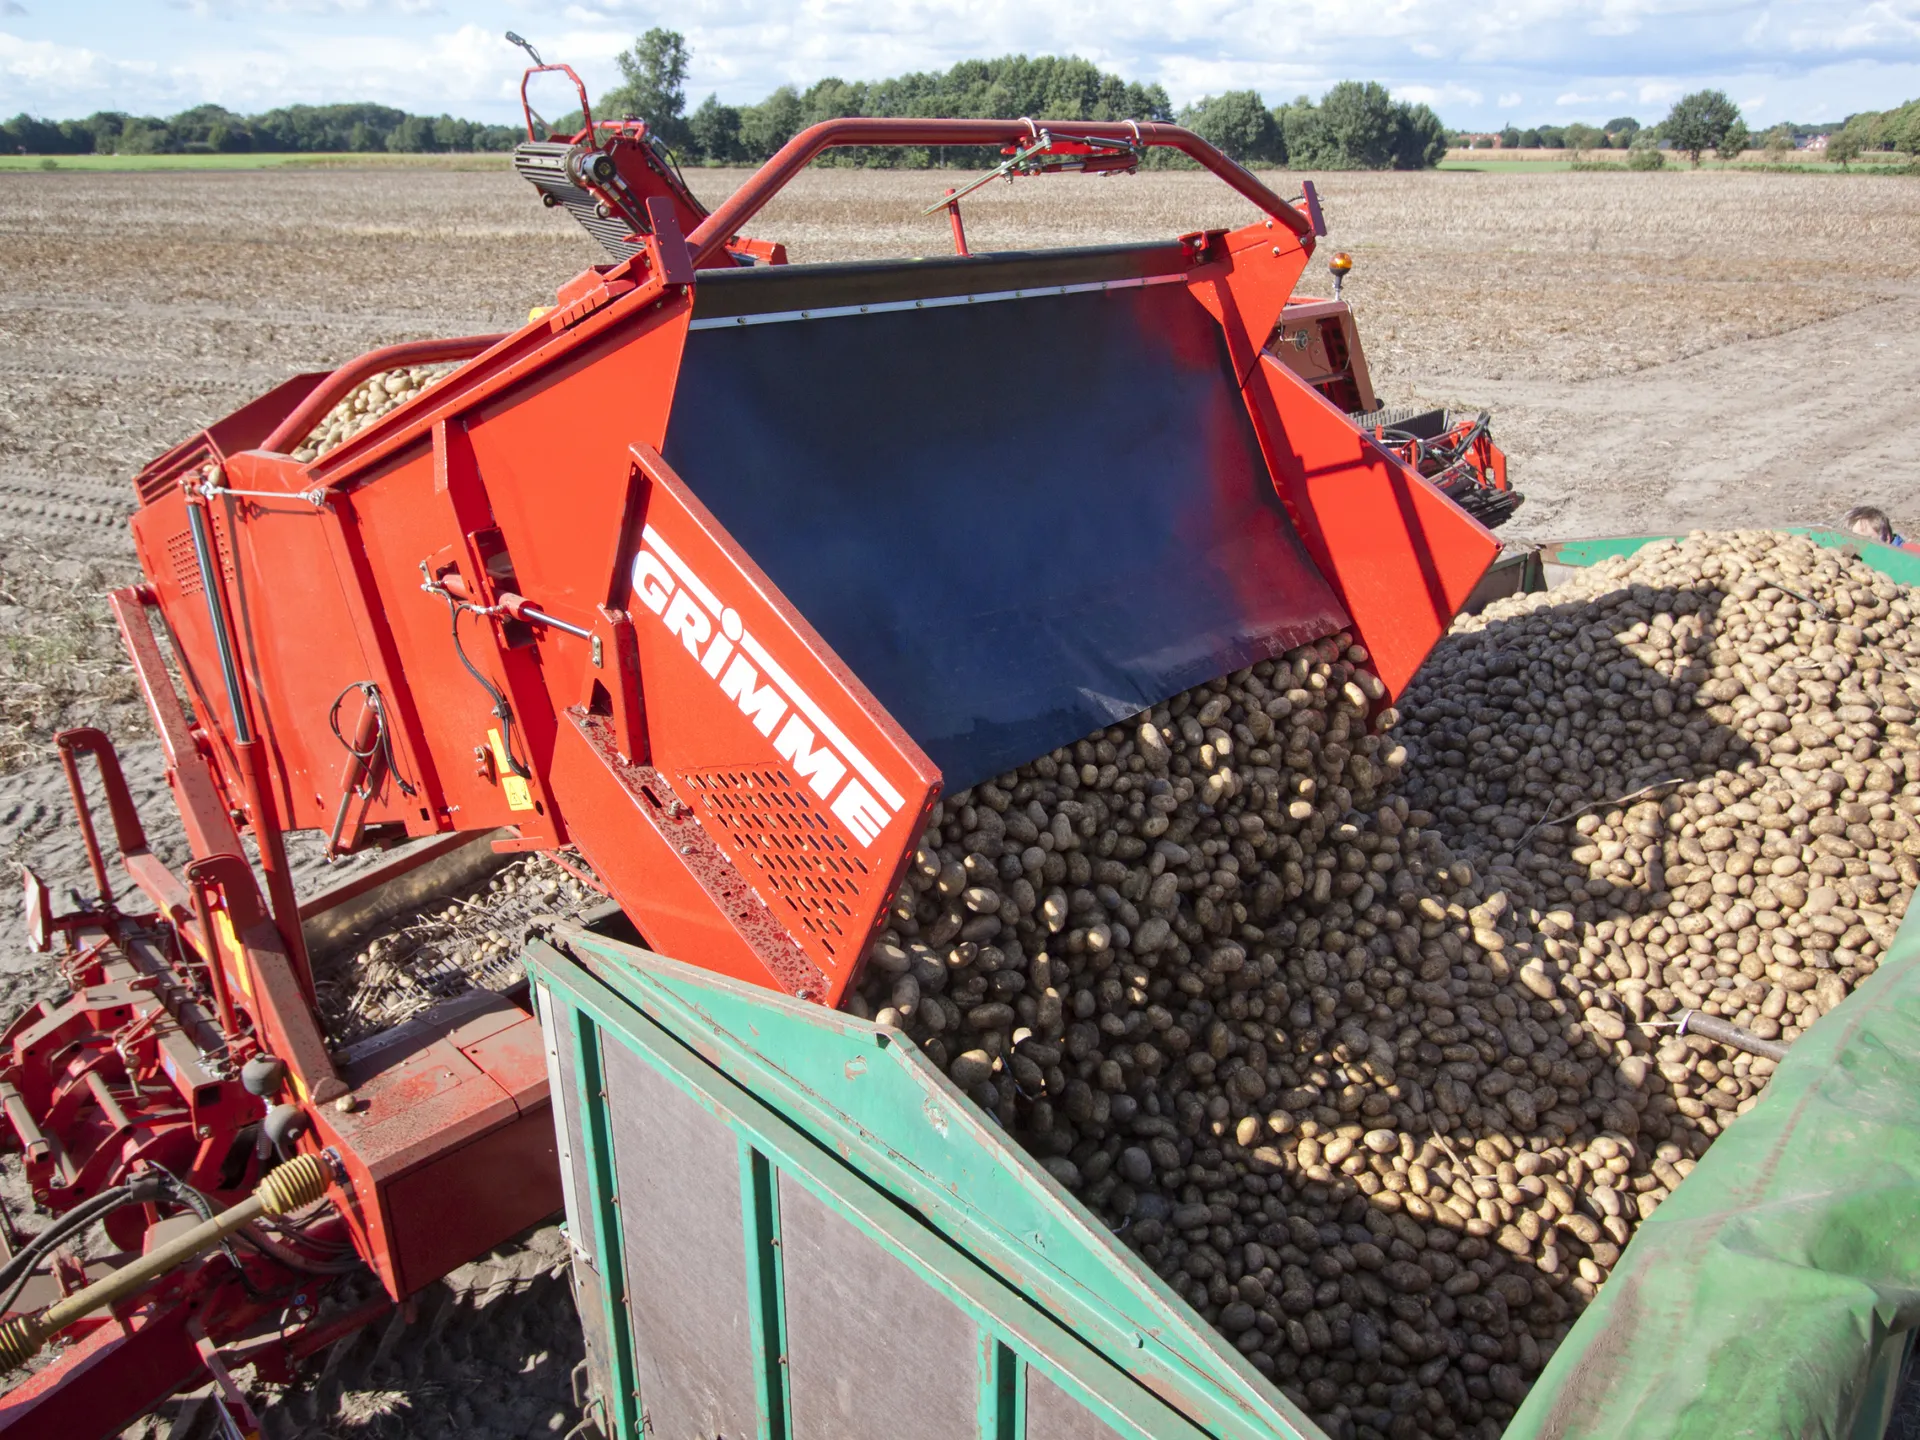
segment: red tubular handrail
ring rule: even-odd
[[[503,333],[405,342],[368,352],[334,370],[275,429],[260,446],[263,451],[280,454],[291,452],[335,405],[373,375],[396,368],[471,359],[507,338]]]
[[[578,92],[583,120],[583,132],[592,141],[595,125],[588,101],[585,84],[569,64],[538,64],[523,71],[520,91],[528,140],[536,141],[533,113],[527,93],[530,80],[535,74],[551,72],[563,72],[573,81]]]
[[[826,148],[872,145],[974,146],[1015,144],[1034,139],[1041,129],[1072,137],[1177,149],[1216,175],[1237,192],[1303,239],[1313,234],[1310,221],[1234,161],[1186,128],[1154,122],[843,118],[821,122],[799,133],[687,237],[694,267],[701,266],[780,190]]]

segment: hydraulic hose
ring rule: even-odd
[[[10,1309],[16,1296],[31,1277],[40,1260],[66,1239],[81,1232],[123,1205],[156,1198],[151,1186],[128,1184],[97,1194],[54,1220],[38,1234],[32,1237],[0,1271],[0,1314]]]
[[[351,1273],[364,1268],[364,1262],[351,1249],[325,1259],[304,1256],[291,1246],[269,1235],[257,1226],[249,1225],[239,1230],[234,1238],[289,1269],[314,1275],[334,1275]]]
[[[333,1177],[329,1163],[319,1155],[303,1154],[271,1171],[248,1198],[48,1308],[32,1315],[16,1317],[0,1326],[0,1368],[13,1369],[25,1364],[51,1337],[91,1312],[132,1296],[163,1275],[212,1248],[262,1215],[284,1215],[323,1198]]]

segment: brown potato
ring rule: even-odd
[[[1395,708],[1345,634],[1211,682],[937,805],[918,870],[934,876],[880,939],[853,1006],[902,1023],[966,1090],[1262,1370],[1330,1424],[1338,1404],[1359,1435],[1387,1434],[1395,1386],[1431,1393],[1424,1434],[1496,1432],[1632,1235],[1726,1123],[1757,1100],[1772,1063],[1672,1030],[1679,1011],[1700,1008],[1763,1037],[1791,1040],[1872,970],[1914,890],[1920,806],[1920,659],[1909,593],[1847,556],[1793,537],[1745,532],[1663,543],[1457,623]],[[894,967],[917,944],[939,953],[946,989],[901,1007]],[[962,942],[954,906],[999,920],[993,936]]]

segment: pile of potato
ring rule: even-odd
[[[1742,534],[1661,545],[1457,625],[1395,711],[1348,635],[1237,672],[942,802],[850,1009],[895,1024],[1333,1436],[1495,1435],[1631,1237],[1732,1115],[1750,1106],[1772,1063],[1662,1026],[1690,1007],[1789,1041],[1871,970],[1914,888],[1918,781],[1906,592],[1858,562],[1794,538]]]
[[[1920,645],[1911,593],[1851,556],[1773,532],[1747,532],[1660,543],[1596,568],[1551,593],[1503,602],[1460,624],[1402,701],[1408,719],[1396,733],[1414,757],[1406,793],[1436,814],[1449,841],[1478,844],[1490,874],[1521,903],[1546,911],[1579,953],[1564,957],[1572,974],[1611,991],[1636,1022],[1697,1007],[1765,1037],[1792,1040],[1872,970],[1920,878],[1920,752],[1912,726],[1920,706]],[[1713,1102],[1696,1120],[1710,1135],[1718,1128]]]
[[[390,411],[405,403],[456,367],[447,363],[396,369],[375,376],[354,389],[329,412],[293,453],[293,458],[305,463],[324,455]]]

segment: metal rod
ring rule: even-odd
[[[216,1008],[217,1019],[224,1036],[230,1040],[237,1034],[231,996],[224,967],[224,962],[208,899],[208,887],[204,882],[189,876],[193,906],[205,948],[205,959]],[[244,954],[239,963],[245,964]]]
[[[379,744],[382,728],[380,709],[363,694],[363,706],[340,780],[341,796],[326,852],[330,856],[344,854],[358,843],[362,824],[353,824],[351,838],[347,840],[351,807],[364,776],[370,789],[379,782],[373,765],[381,754]]]
[[[272,803],[265,750],[254,740],[237,747],[242,761],[247,804],[261,867],[265,873],[270,912],[294,968],[296,979],[309,1006],[318,1005],[298,910],[298,899],[291,876],[282,833]]]
[[[273,809],[265,756],[257,745],[238,671],[223,581],[214,550],[206,496],[188,485],[186,498],[192,538],[235,728],[234,745],[247,811],[267,884],[270,909],[306,1000],[312,1005],[316,999],[298,913],[298,904],[288,867],[282,835]]]
[[[87,1087],[116,1135],[131,1128],[131,1121],[97,1069],[91,1069],[86,1072],[85,1080]]]
[[[591,630],[558,619],[541,610],[529,602],[522,607],[521,618],[527,621],[551,627],[583,639],[590,639],[594,636]]]
[[[223,680],[235,728],[236,743],[243,745],[251,743],[252,734],[241,690],[222,589],[218,582],[205,497],[190,490],[186,499],[190,532],[200,578],[207,604]]]
[[[0,1109],[11,1124],[29,1158],[37,1162],[46,1159],[52,1148],[47,1138],[34,1120],[30,1109],[16,1087],[6,1081],[0,1081]]]
[[[111,906],[114,897],[82,780],[79,774],[77,756],[69,745],[62,743],[59,747],[60,755],[89,863],[93,873],[102,905]]]
[[[879,145],[1024,145],[1037,138],[1040,120],[884,119],[850,117],[823,121],[797,134],[686,238],[696,269],[719,250],[783,187],[825,149],[846,146]],[[1311,247],[1312,223],[1232,159],[1189,130],[1162,122],[1062,122],[1078,139],[1177,149],[1210,171]]]
[[[967,241],[957,198],[949,198],[945,207],[948,213],[956,251],[959,256],[965,257],[971,255]],[[949,188],[947,192],[949,197],[955,197],[955,189]]]
[[[313,506],[317,510],[325,508],[329,501],[329,492],[319,487],[301,491],[268,491],[237,489],[225,486],[215,486],[209,485],[206,494],[248,499],[274,501],[299,500]]]
[[[287,1214],[323,1197],[332,1177],[327,1162],[315,1154],[301,1155],[266,1176],[251,1196],[35,1315],[16,1317],[0,1327],[0,1365],[18,1366],[33,1355],[49,1337],[96,1310],[134,1296],[158,1278],[213,1247],[262,1214]]]
[[[1763,1038],[1731,1023],[1695,1010],[1689,1010],[1682,1015],[1675,1031],[1677,1035],[1693,1034],[1774,1061],[1784,1060],[1788,1052],[1788,1045]]]

